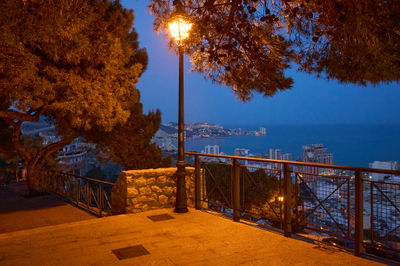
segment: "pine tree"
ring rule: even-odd
[[[152,138],[159,128],[161,121],[161,114],[159,110],[150,113],[146,115],[143,114],[142,105],[143,104],[137,103],[130,108],[130,116],[126,123],[116,126],[109,132],[98,133],[96,129],[89,131],[83,132],[83,136],[88,140],[97,144],[101,147],[105,148],[110,160],[118,163],[127,169],[141,169],[167,167],[171,167],[171,158],[162,158],[161,150],[155,143],[151,143]]]
[[[138,35],[132,27],[134,18],[132,10],[125,10],[118,1],[101,0],[97,1],[79,0],[75,1],[63,0],[2,0],[0,6],[0,103],[0,118],[4,119],[13,129],[12,141],[15,149],[23,158],[27,171],[27,184],[31,192],[41,189],[38,182],[39,170],[49,156],[85,132],[96,129],[98,133],[111,132],[114,127],[123,125],[131,116],[131,108],[139,103],[140,95],[135,85],[147,65],[147,55],[145,49],[140,49],[137,39]],[[43,115],[54,121],[59,137],[58,141],[31,151],[25,144],[21,135],[21,124],[25,121],[38,121]]]

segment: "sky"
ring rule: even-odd
[[[189,58],[185,58],[184,76],[185,98],[185,123],[191,123],[203,121],[224,125],[251,125],[264,126],[280,124],[284,125],[319,124],[400,124],[400,83],[395,83],[364,87],[350,84],[341,84],[336,81],[330,81],[315,78],[314,76],[293,70],[286,73],[294,79],[293,88],[276,94],[272,97],[267,98],[257,94],[248,102],[244,103],[237,99],[229,87],[213,83],[205,79],[201,74],[189,71],[191,68]],[[149,63],[147,69],[137,84],[145,112],[152,110],[160,109],[162,113],[162,123],[176,122],[178,117],[178,57],[174,51],[168,49],[166,33],[157,33],[153,31],[152,23],[153,19],[146,6],[149,2],[145,0],[124,0],[120,2],[127,8],[133,9],[135,17],[134,26],[139,35],[140,46],[146,48],[149,56]]]

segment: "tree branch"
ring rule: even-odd
[[[218,42],[217,47],[221,48],[222,41],[225,36],[230,30],[232,27],[232,25],[234,17],[238,4],[237,0],[232,0],[234,1],[230,2],[231,6],[231,8],[229,12],[229,15],[227,23],[225,28]],[[230,39],[231,39],[230,36],[232,35],[228,34]]]
[[[3,119],[9,124],[9,125],[13,127],[13,130],[12,141],[16,150],[23,156],[26,161],[32,160],[31,159],[32,157],[30,153],[26,150],[25,146],[20,143],[21,127],[22,121],[14,122],[13,120],[6,118]]]
[[[39,121],[40,116],[44,113],[44,108],[40,107],[35,114],[23,113],[17,111],[11,110],[0,110],[0,117],[5,119],[18,120],[22,122],[23,121]]]
[[[53,143],[46,146],[42,148],[36,153],[35,158],[33,164],[36,165],[41,165],[46,158],[51,154],[59,150],[63,147],[67,145],[72,141],[64,139],[57,142]]]

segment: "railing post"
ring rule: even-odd
[[[59,194],[59,189],[58,185],[60,177],[60,174],[57,174],[53,177],[55,177],[54,180],[53,184],[54,188],[54,192],[58,194]]]
[[[200,161],[200,157],[197,155],[195,155],[195,209],[201,209],[201,176]]]
[[[356,170],[355,173],[355,248],[354,252],[356,256],[360,256],[364,253],[363,246],[363,180],[362,175],[360,170]]]
[[[231,193],[232,197],[233,219],[235,221],[239,221],[240,219],[240,165],[237,159],[235,159],[234,158],[232,167],[231,186]]]
[[[370,214],[370,232],[371,242],[372,246],[374,243],[374,226],[373,219],[374,211],[373,204],[374,200],[373,195],[373,181],[370,181]]]
[[[284,166],[284,214],[283,225],[284,235],[288,238],[291,234],[291,184],[290,169],[289,165],[285,163]]]
[[[90,192],[89,181],[86,181],[86,198],[87,208],[90,209]]]
[[[80,180],[76,178],[75,179],[75,185],[76,189],[75,187],[76,195],[75,195],[76,197],[76,203],[78,206],[80,199]]]
[[[102,205],[102,186],[103,185],[99,184],[97,190],[97,198],[99,213],[100,216],[102,216],[102,208],[103,210]]]
[[[347,218],[347,227],[348,229],[347,234],[347,238],[350,239],[351,239],[351,216],[350,212],[351,204],[350,184],[350,180],[347,180],[347,214],[346,212]]]

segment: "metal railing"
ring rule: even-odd
[[[48,192],[52,192],[86,210],[98,216],[111,215],[111,192],[114,184],[109,182],[99,180],[85,177],[77,176],[69,173],[53,171],[42,171],[41,175],[43,179],[42,183],[44,187]]]
[[[382,174],[392,176],[400,176],[400,171],[365,168],[302,162],[231,156],[186,152],[185,155],[194,156],[195,174],[195,205],[197,209],[208,208],[230,215],[236,221],[246,219],[263,225],[276,227],[282,230],[285,236],[290,236],[293,232],[309,236],[315,235],[322,236],[322,241],[326,240],[348,249],[352,249],[357,256],[367,252],[397,260],[396,254],[400,254],[400,182],[378,181],[371,179],[371,174]]]

